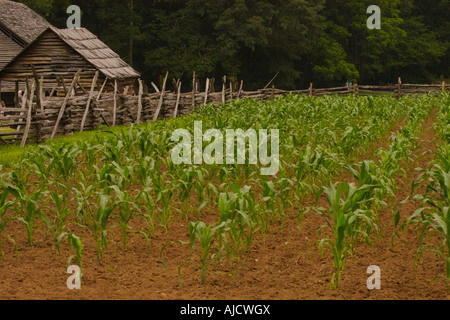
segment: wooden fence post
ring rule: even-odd
[[[313,83],[310,83],[309,92],[310,97],[314,96],[313,95]]]
[[[112,126],[114,127],[116,126],[117,108],[117,79],[114,79],[114,91],[113,98],[114,102],[113,107],[113,117]]]
[[[177,116],[179,106],[181,95],[181,80],[178,84],[177,100],[176,103],[174,110],[173,117],[176,118]]]
[[[158,87],[157,88],[156,84],[153,83],[155,82],[151,82],[152,87],[155,89],[156,93],[160,93],[160,91]]]
[[[443,81],[442,84],[442,91],[445,91],[445,81]]]
[[[138,79],[139,86],[138,95],[138,103],[137,118],[136,123],[139,125],[141,123],[141,119],[142,107],[143,107],[142,102],[143,88],[143,84],[141,79]]]
[[[208,77],[206,81],[205,97],[204,102],[204,106],[208,105],[207,104],[208,97],[209,87],[210,80]]]
[[[352,86],[352,91],[354,95],[357,95],[358,91],[358,87],[356,83],[355,82]]]
[[[164,99],[165,91],[167,80],[169,73],[170,72],[166,72],[166,75],[163,82],[162,90],[160,94],[160,99],[156,110],[153,119],[153,121],[156,121],[158,119],[160,111],[162,107]]]
[[[106,77],[104,82],[97,96],[96,100],[97,104],[100,99],[102,94],[107,82],[108,82],[109,79],[110,78]]]
[[[226,100],[225,94],[226,90],[226,81],[227,77],[225,75],[223,78],[222,96],[222,103],[224,104]]]
[[[29,85],[26,85],[24,91],[22,98],[21,109],[25,109],[28,97],[29,91]],[[16,129],[16,132],[19,132],[21,129],[21,125],[18,125]],[[16,139],[19,137],[16,135],[15,134],[14,139]],[[24,115],[23,114],[23,112],[20,112],[20,116]],[[27,83],[28,82],[28,78],[26,78]]]
[[[14,95],[15,108],[19,108],[20,107],[19,98],[19,82],[17,81],[15,81],[15,97]],[[1,84],[0,86],[0,93],[1,91]]]
[[[56,122],[52,133],[51,135],[51,139],[53,139],[55,136],[60,122],[64,114],[66,106],[68,102],[79,76],[80,76],[81,70],[82,69],[79,69],[76,74],[68,91],[67,91],[65,99],[62,105]]]
[[[268,88],[276,78],[279,74],[279,73],[278,71],[275,75],[263,89],[264,90]]]
[[[31,125],[32,109],[33,104],[33,100],[35,89],[36,84],[37,84],[35,80],[33,80],[30,97],[28,101],[27,100],[28,105],[27,118],[26,122],[26,126],[23,134],[22,139],[20,146],[20,148],[23,148],[25,146],[28,136]]]
[[[241,80],[241,82],[237,96],[237,99],[240,99],[240,96],[242,92],[243,88],[243,80]]]
[[[36,85],[36,99],[38,108],[43,111],[43,104],[42,95],[41,97],[42,91],[41,84],[38,77],[37,73],[35,69],[35,67],[32,63],[31,67],[34,78],[34,82]]]
[[[81,132],[83,132],[86,120],[88,115],[91,102],[91,101],[93,97],[94,89],[99,75],[99,71],[97,70],[95,74],[92,82],[91,89],[89,93],[87,102],[83,117],[81,122],[80,131]]]
[[[401,97],[401,86],[402,82],[401,81],[401,77],[398,78],[397,91],[397,98],[400,99]]]
[[[195,108],[195,95],[196,91],[195,93],[196,85],[196,75],[194,70],[193,74],[192,91],[192,110],[196,109]]]

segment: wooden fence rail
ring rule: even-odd
[[[354,84],[350,87],[314,88],[312,83],[308,89],[300,90],[283,90],[268,86],[264,89],[253,91],[244,91],[242,80],[239,87],[227,86],[224,76],[222,91],[214,92],[212,80],[206,79],[205,92],[198,92],[198,82],[194,74],[193,84],[194,88],[192,92],[181,93],[181,82],[176,82],[176,90],[170,91],[166,89],[167,74],[161,90],[152,82],[155,93],[144,93],[142,81],[139,79],[139,89],[137,95],[119,94],[115,84],[113,92],[103,92],[106,82],[96,88],[94,79],[92,87],[85,92],[81,90],[76,90],[79,73],[76,74],[69,89],[64,96],[56,96],[44,97],[40,95],[39,84],[35,79],[25,90],[21,106],[17,108],[0,108],[4,115],[0,119],[0,144],[20,143],[21,147],[30,142],[39,143],[55,137],[70,134],[76,131],[87,131],[94,130],[100,126],[130,125],[134,123],[152,122],[161,119],[180,116],[190,114],[198,106],[209,104],[220,105],[224,102],[234,99],[247,99],[264,100],[276,98],[288,94],[297,94],[313,96],[334,95],[366,95],[389,94],[399,98],[404,95],[415,95],[449,90],[450,86],[444,82],[440,84],[402,84],[400,78],[397,84],[381,86],[363,85]]]

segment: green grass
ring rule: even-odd
[[[101,131],[105,130],[115,132],[120,132],[121,129],[126,127],[118,127],[111,128],[101,128],[98,130],[94,131],[76,132],[72,135],[58,137],[52,140],[47,140],[46,142],[39,144],[32,143],[28,144],[23,148],[20,148],[20,144],[0,145],[0,165],[3,165],[4,167],[8,167],[24,158],[26,154],[34,150],[40,145],[46,145],[50,146],[57,145],[65,143],[75,143],[81,141],[85,141],[89,140],[94,139],[96,135],[103,135],[107,134]],[[0,131],[9,131],[10,129],[3,130],[1,127]]]

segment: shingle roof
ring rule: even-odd
[[[18,37],[28,44],[37,38],[43,31],[51,25],[42,17],[24,4],[18,2],[7,0],[0,0],[0,24],[10,30]]]
[[[76,51],[90,63],[106,76],[113,79],[118,78],[128,78],[139,77],[141,74],[134,69],[120,58],[120,56],[111,49],[96,36],[88,30],[84,28],[70,29],[58,29],[54,27],[50,27],[60,38]]]

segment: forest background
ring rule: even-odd
[[[188,89],[192,84],[192,74],[194,70],[200,79],[209,78],[221,79],[224,75],[245,81],[245,90],[261,89],[277,73],[276,87],[284,89],[305,89],[312,82],[315,87],[343,86],[346,81],[375,85],[393,83],[401,76],[403,83],[425,83],[440,82],[450,77],[450,4],[448,0],[425,1],[419,0],[310,0],[72,0],[19,0],[33,9],[58,28],[65,28],[69,15],[66,11],[69,5],[78,5],[82,11],[81,25],[94,33],[144,76],[143,80],[156,82],[169,70],[171,78],[179,78]],[[371,4],[381,8],[381,29],[369,30],[366,23],[370,15],[366,11]]]

